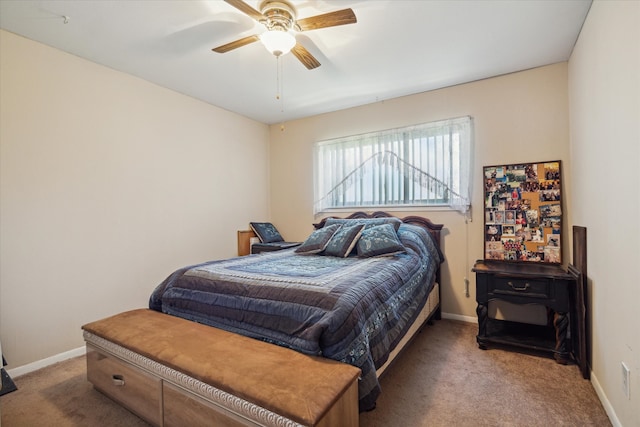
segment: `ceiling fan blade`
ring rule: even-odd
[[[310,70],[317,68],[321,65],[311,54],[306,48],[297,42],[296,45],[292,48],[291,52],[296,58],[302,62],[305,67]]]
[[[298,20],[296,22],[297,27],[299,27],[300,31],[306,31],[323,28],[348,24],[356,23],[357,21],[356,17],[352,9],[345,9],[337,11],[314,16]]]
[[[256,35],[251,35],[220,46],[212,49],[212,51],[219,53],[225,53],[229,51],[249,44],[258,41],[259,37]]]
[[[252,18],[257,21],[260,21],[266,19],[264,15],[247,4],[241,0],[224,0],[229,4]]]

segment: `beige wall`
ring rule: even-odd
[[[305,239],[313,223],[312,144],[317,140],[465,115],[475,117],[475,184],[480,182],[482,165],[557,159],[563,160],[565,193],[565,235],[573,224],[588,226],[589,290],[593,337],[593,383],[615,425],[640,426],[640,334],[635,314],[640,298],[636,269],[640,262],[637,246],[640,187],[637,165],[640,160],[640,47],[640,2],[595,1],[569,62],[286,123],[284,132],[277,125],[271,128],[167,90],[0,30],[0,336],[10,369],[82,346],[80,324],[123,310],[146,305],[151,289],[174,268],[193,262],[235,255],[235,231],[256,218],[270,218],[290,241]],[[482,192],[478,183],[473,192],[474,220],[467,226],[459,213],[443,211],[398,212],[403,214],[421,214],[445,224],[443,292],[444,312],[471,320],[475,319],[474,278],[469,270],[475,259],[482,257]],[[623,360],[632,370],[630,401],[621,394],[620,364]],[[471,279],[470,297],[464,295],[464,277]],[[565,261],[571,255],[565,244]]]
[[[638,279],[640,229],[638,219],[640,215],[640,175],[637,168],[640,163],[640,1],[594,1],[569,63],[571,154],[573,166],[573,208],[570,218],[572,224],[586,226],[588,239],[588,272],[593,344],[592,377],[594,385],[616,425],[640,426],[640,321],[637,314],[640,306],[640,285]],[[623,395],[622,388],[621,362],[625,362],[632,372],[630,400]]]
[[[398,215],[415,214],[423,215],[445,225],[444,250],[447,259],[443,272],[443,311],[452,315],[475,319],[475,278],[470,271],[474,261],[483,257],[483,218],[482,165],[552,160],[562,160],[565,168],[565,182],[568,186],[569,150],[567,77],[567,63],[561,63],[527,71],[340,111],[286,123],[284,132],[277,126],[271,126],[271,217],[287,238],[293,240],[303,240],[311,231],[311,225],[316,219],[313,215],[313,143],[319,140],[467,115],[473,116],[475,129],[473,211],[473,221],[466,226],[463,216],[457,212],[439,211],[399,212]],[[470,278],[470,297],[465,297],[464,277]],[[569,206],[569,197],[564,198],[565,207]]]
[[[174,268],[201,261],[236,255],[236,230],[246,228],[250,220],[268,216],[268,129],[265,125],[12,34],[0,30],[0,340],[11,369],[83,346],[80,325],[124,310],[147,305],[149,294]]]

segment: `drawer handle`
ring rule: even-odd
[[[509,280],[508,284],[513,290],[518,291],[526,291],[529,287],[529,283],[525,283],[524,286],[520,287],[519,287],[515,285],[510,281]]]
[[[112,377],[113,384],[116,386],[123,386],[125,385],[125,381],[123,375],[120,375],[114,374]]]

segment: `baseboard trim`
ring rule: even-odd
[[[590,379],[595,391],[605,410],[611,422],[613,427],[622,427],[622,424],[618,418],[613,407],[609,401],[596,376],[591,370],[590,375]]]
[[[473,316],[468,316],[449,313],[442,312],[442,318],[444,319],[455,320],[469,323],[473,323],[477,324],[477,317]]]
[[[84,346],[61,353],[35,362],[15,368],[7,370],[7,372],[13,379],[18,377],[59,362],[86,354],[86,347]]]

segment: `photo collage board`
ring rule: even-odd
[[[535,262],[555,264],[562,263],[561,239],[562,217],[561,161],[544,162],[493,166],[483,167],[485,204],[485,259],[520,262]]]

